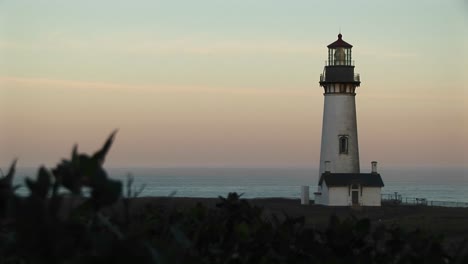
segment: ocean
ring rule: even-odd
[[[107,170],[111,177],[125,182],[129,174],[134,178],[133,190],[143,189],[139,196],[164,196],[187,197],[212,197],[225,196],[230,192],[242,193],[244,198],[278,197],[289,198],[300,198],[300,186],[309,185],[311,194],[317,189],[318,169],[314,168],[112,168]],[[382,193],[392,194],[396,192],[404,197],[421,198],[435,201],[468,202],[468,168],[414,167],[405,168],[387,168],[379,170],[385,184]],[[19,168],[14,183],[23,185],[25,176],[35,175],[35,170],[28,168]],[[27,189],[23,186],[18,191],[25,194]]]

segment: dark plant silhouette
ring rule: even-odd
[[[35,179],[26,178],[25,184],[30,193],[25,197],[17,196],[13,184],[16,162],[13,162],[8,172],[0,181],[0,263],[126,263],[131,261],[141,263],[468,263],[468,252],[465,244],[454,250],[455,254],[449,254],[442,246],[442,238],[416,230],[409,232],[394,226],[373,225],[368,219],[349,218],[342,220],[335,216],[331,217],[328,227],[323,230],[306,227],[304,217],[296,218],[264,214],[262,208],[252,205],[235,193],[231,193],[225,198],[221,196],[215,208],[207,207],[199,203],[191,208],[169,208],[163,204],[151,203],[145,209],[131,210],[131,201],[141,191],[132,191],[132,177],[127,182],[127,196],[122,198],[122,183],[109,178],[103,167],[104,160],[114,140],[115,132],[110,135],[101,149],[92,155],[80,154],[75,145],[69,160],[64,159],[55,167],[50,170],[44,167],[39,168]],[[84,189],[90,190],[89,195],[83,194]]]

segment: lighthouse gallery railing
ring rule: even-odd
[[[360,82],[360,75],[358,74],[354,74],[353,81],[356,82]],[[326,81],[326,77],[325,73],[321,74],[320,75],[320,82],[324,82]]]

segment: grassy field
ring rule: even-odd
[[[328,207],[316,205],[301,205],[299,199],[270,198],[248,199],[253,204],[263,208],[266,217],[272,214],[282,216],[286,214],[293,217],[305,216],[306,221],[306,225],[321,228],[325,227],[328,223],[330,216],[334,214],[341,218],[351,217],[362,218],[369,218],[373,224],[398,225],[403,229],[410,230],[420,229],[431,232],[435,235],[443,235],[447,244],[458,243],[468,238],[468,208],[458,208],[402,205],[395,205],[385,204],[381,207],[362,207],[358,208],[344,207]],[[149,204],[161,206],[172,209],[181,209],[191,207],[199,202],[209,207],[214,207],[220,201],[216,198],[203,198],[157,197],[143,197],[134,199],[133,208],[137,210]]]

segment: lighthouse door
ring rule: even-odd
[[[351,191],[352,205],[358,205],[359,203],[359,186],[356,184],[352,184],[351,187]]]
[[[358,200],[359,195],[359,191],[355,190],[357,191],[353,190],[352,193],[352,205],[358,205],[359,201]]]

